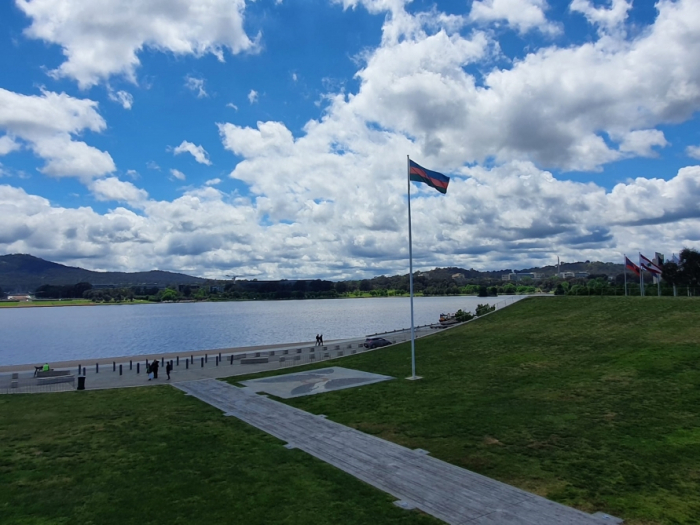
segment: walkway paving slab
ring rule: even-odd
[[[223,411],[225,415],[235,417],[358,478],[375,487],[396,497],[403,508],[417,508],[450,524],[468,525],[600,525],[609,521],[560,504],[431,457],[422,450],[412,450],[339,424],[254,393],[250,388],[239,388],[217,380],[209,379],[178,383],[173,386]]]

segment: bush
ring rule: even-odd
[[[456,312],[455,317],[458,322],[464,322],[469,320],[473,318],[475,316],[470,313],[471,312],[466,312],[460,309]]]
[[[495,311],[495,305],[493,306],[486,304],[480,304],[476,306],[475,314],[476,316],[480,316],[486,314],[490,312]]]

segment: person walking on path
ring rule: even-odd
[[[172,370],[172,363],[173,362],[169,361],[168,362],[166,365],[166,369],[167,379],[170,380],[170,374]]]
[[[323,336],[321,333],[319,336],[319,346],[323,346],[324,342],[323,344]]]
[[[318,346],[320,344],[319,341],[320,337],[318,333],[316,336],[316,339],[315,346]]]
[[[153,379],[157,379],[158,378],[158,374],[159,362],[156,358],[152,363],[151,366],[151,370],[153,373]]]

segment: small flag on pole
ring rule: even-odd
[[[440,173],[426,169],[409,159],[409,172],[411,181],[424,183],[434,188],[438,191],[444,194],[446,193],[450,178]]]
[[[640,276],[640,268],[628,258],[625,255],[625,262],[626,268],[634,273],[638,276]]]
[[[640,264],[641,268],[655,275],[662,275],[662,270],[655,264],[649,259],[644,256],[640,253],[639,255],[640,259]]]

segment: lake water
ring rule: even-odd
[[[258,301],[86,306],[0,309],[0,366],[163,353],[303,342],[313,342],[317,333],[322,333],[325,340],[352,338],[410,327],[410,300],[406,297],[334,299],[285,301]],[[437,323],[440,313],[454,312],[459,309],[473,311],[478,303],[495,304],[518,296],[484,298],[463,296],[459,297],[419,297],[414,299],[415,326]]]

